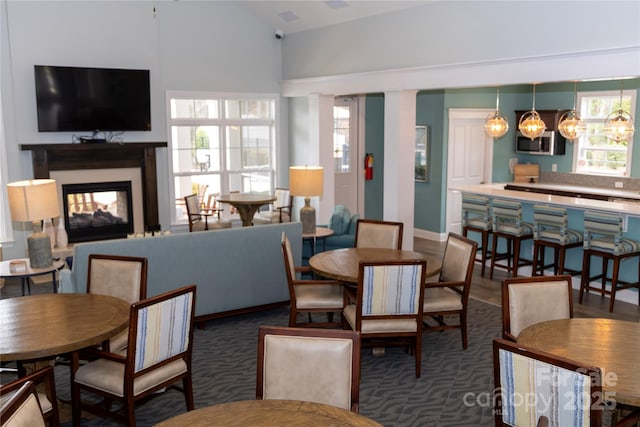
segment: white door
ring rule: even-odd
[[[360,110],[358,97],[336,97],[334,105],[334,129],[333,148],[335,191],[335,204],[345,205],[351,213],[362,213],[363,199],[362,177],[360,155],[360,143],[359,139],[360,131]]]
[[[485,183],[491,183],[491,178],[493,151],[493,138],[487,136],[484,130],[485,119],[494,111],[490,109],[449,109],[449,117],[447,182],[446,223],[446,231],[461,234],[461,193],[450,189],[461,186]]]

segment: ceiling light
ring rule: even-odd
[[[558,129],[561,135],[567,139],[572,141],[577,139],[586,131],[586,127],[584,123],[576,112],[577,94],[577,83],[574,81],[574,100],[573,109],[563,114],[560,118],[558,126]]]
[[[535,109],[535,83],[533,86],[533,101],[532,110],[527,112],[521,116],[518,127],[521,133],[532,140],[541,136],[546,129],[546,125],[538,113]]]
[[[505,135],[509,129],[509,125],[507,120],[500,114],[499,109],[499,90],[498,88],[496,99],[496,109],[494,113],[488,117],[486,121],[484,126],[486,133],[490,136],[494,138],[499,138]]]
[[[631,116],[622,109],[623,93],[623,81],[621,81],[620,100],[620,106],[619,110],[610,114],[606,118],[603,131],[606,136],[616,142],[629,141],[634,134],[635,130]]]

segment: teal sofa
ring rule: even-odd
[[[148,261],[148,297],[188,284],[197,284],[196,311],[196,320],[200,321],[249,311],[269,308],[290,301],[281,248],[281,232],[285,232],[290,241],[296,265],[300,264],[302,245],[302,224],[297,222],[186,233],[176,233],[163,236],[78,243],[74,247],[72,269],[61,271],[60,292],[86,292],[88,254],[95,253],[146,257]]]

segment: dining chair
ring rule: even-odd
[[[269,326],[259,326],[256,395],[256,399],[271,399],[300,400],[331,405],[359,413],[360,362],[360,336],[358,332],[342,330],[297,328]]]
[[[554,427],[575,426],[602,427],[603,411],[608,410],[607,401],[603,394],[602,388],[603,380],[600,368],[588,365],[544,352],[503,339],[493,338],[494,394],[494,402],[495,426],[550,426]],[[612,420],[611,427],[626,427],[635,426],[640,420],[640,409],[634,407],[631,412],[619,420]]]
[[[383,221],[366,219],[359,219],[356,225],[355,248],[375,248],[402,249],[403,226],[402,222]]]
[[[276,188],[274,192],[276,199],[272,204],[268,205],[268,210],[258,212],[254,219],[256,221],[260,223],[276,223],[291,222],[291,211],[293,200],[293,195],[292,197],[288,188]]]
[[[60,425],[58,403],[55,384],[54,371],[53,366],[47,366],[14,380],[1,385],[0,388],[0,406],[2,407],[1,426],[17,425],[31,426],[48,424],[51,427],[56,427]],[[37,398],[38,406],[38,414],[25,409],[26,412],[19,415],[9,415],[9,412],[5,413],[5,409],[9,409],[11,401],[18,397],[22,389],[28,384],[33,384],[33,389]],[[29,422],[21,424],[17,421],[24,421],[24,416],[28,417]]]
[[[350,289],[345,288],[345,307],[343,313],[343,328],[360,332],[363,345],[378,347],[382,345],[392,345],[410,347],[415,358],[415,374],[417,379],[421,376],[422,327],[424,287],[426,276],[426,260],[407,260],[391,262],[360,262],[359,267],[357,290],[355,296]]]
[[[522,330],[534,324],[550,320],[573,318],[573,293],[571,275],[565,275],[561,276],[542,276],[511,278],[502,280],[502,302],[503,338],[515,341]]]
[[[147,294],[147,277],[148,261],[146,257],[141,257],[101,254],[90,254],[88,258],[87,293],[99,294],[113,296],[124,300],[131,304],[146,298]],[[128,340],[128,331],[124,330],[109,340],[109,348],[104,349],[108,351],[117,352],[126,348]]]
[[[463,350],[468,348],[467,326],[467,312],[470,289],[478,243],[462,236],[453,233],[449,233],[444,253],[441,270],[437,282],[427,282],[425,286],[423,312],[423,328],[424,332],[457,329],[461,330]],[[458,316],[458,323],[445,323],[445,316]],[[427,318],[431,318],[436,324],[427,323]]]
[[[344,307],[343,284],[335,280],[301,279],[300,275],[312,272],[310,266],[295,266],[294,260],[289,240],[283,231],[281,237],[281,244],[289,291],[290,299],[289,326],[326,327],[330,326],[341,327],[341,319],[333,320],[333,314],[341,315]],[[312,322],[311,313],[327,313],[327,322]],[[307,313],[309,321],[301,323],[297,321],[298,313]]]
[[[8,395],[2,396],[2,400],[0,406],[0,425],[3,427],[45,427],[45,422],[35,388],[35,384],[31,381],[27,381],[21,383],[17,390]]]
[[[231,223],[232,222],[220,219],[219,213],[213,213],[205,206],[201,206],[199,200],[198,195],[192,194],[184,197],[188,220],[189,228],[189,232],[203,231],[215,229],[231,228]],[[217,217],[216,220],[209,221],[209,217]]]
[[[116,353],[93,349],[96,359],[79,367],[77,352],[72,357],[71,381],[73,422],[76,427],[80,424],[81,409],[97,415],[112,418],[129,426],[136,426],[135,407],[136,402],[148,398],[181,381],[188,412],[194,409],[191,362],[192,358],[194,313],[196,293],[196,285],[189,285],[131,304],[129,322],[129,344],[126,350]],[[81,399],[81,392],[101,397],[103,401]],[[114,406],[113,401],[122,403]]]

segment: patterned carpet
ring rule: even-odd
[[[501,308],[471,299],[469,309],[469,348],[463,352],[459,330],[425,334],[423,344],[422,377],[415,379],[413,357],[400,348],[387,348],[384,357],[373,357],[369,349],[364,349],[362,355],[360,406],[360,413],[390,427],[415,426],[492,426],[493,422],[490,394],[493,381],[491,339],[501,334]],[[196,408],[225,402],[255,398],[257,331],[259,325],[287,325],[287,307],[274,310],[208,322],[205,330],[195,329],[193,371],[195,404]],[[137,407],[138,426],[149,426],[185,411],[184,395],[174,389],[169,391]],[[56,372],[58,394],[64,399],[70,398],[68,367],[58,365]],[[118,425],[100,418],[83,419],[82,426],[113,426]],[[69,421],[62,426],[72,425]]]

